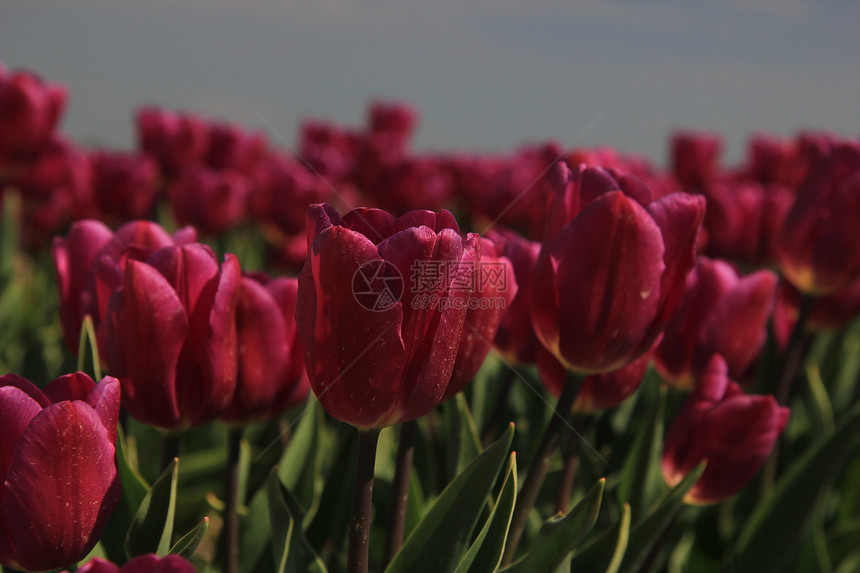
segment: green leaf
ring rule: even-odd
[[[320,443],[320,428],[323,422],[322,410],[317,400],[310,400],[294,433],[291,437],[286,450],[278,465],[278,476],[283,484],[296,498],[301,504],[307,514],[312,514],[315,510],[318,500],[316,493],[317,475],[319,469],[318,454]]]
[[[130,516],[134,514],[143,502],[150,488],[146,481],[130,463],[127,448],[127,444],[122,426],[118,425],[117,428],[118,434],[116,442],[116,450],[118,471],[122,486],[122,497],[127,507]]]
[[[461,472],[464,467],[482,451],[480,440],[465,397],[462,392],[456,395],[455,400],[446,402],[443,406],[444,425],[450,437],[446,449],[448,466],[451,470],[451,477],[455,476]]]
[[[412,573],[450,571],[455,569],[470,545],[471,536],[488,496],[507,457],[514,431],[512,423],[500,439],[491,445],[468,465],[441,493],[386,569],[387,573]]]
[[[684,497],[700,477],[704,470],[704,462],[688,474],[673,488],[666,493],[646,516],[635,524],[630,531],[621,563],[614,569],[625,573],[638,571],[661,535],[669,527],[684,504]],[[617,554],[618,539],[623,531],[616,532],[612,530],[586,547],[581,554],[575,555],[572,564],[572,571],[601,571],[605,564],[612,561],[608,556]]]
[[[301,529],[303,515],[296,513],[297,507],[294,501],[290,500],[290,495],[281,482],[278,475],[274,472],[270,475],[267,485],[267,489],[272,536],[272,547],[277,573],[311,572],[320,573],[326,573],[325,566],[304,538]]]
[[[627,548],[629,540],[631,517],[630,505],[626,503],[622,505],[622,513],[620,518],[613,526],[580,552],[576,553],[571,562],[570,573],[595,573],[600,572],[615,573],[619,570]]]
[[[606,479],[601,479],[596,483],[568,514],[551,517],[542,526],[532,543],[526,556],[507,570],[513,573],[528,573],[536,571],[553,571],[576,549],[595,524],[601,504]]]
[[[306,532],[309,541],[322,552],[324,547],[344,547],[351,513],[352,488],[347,486],[350,476],[354,476],[357,453],[357,432],[343,432],[337,446],[333,465],[326,473],[324,487],[316,513],[311,520]],[[410,492],[410,504],[413,497]]]
[[[817,433],[822,433],[829,434],[833,432],[835,427],[833,407],[821,376],[818,366],[814,365],[808,365],[806,370],[809,394],[811,399],[812,411],[817,427]]]
[[[93,321],[90,315],[86,315],[83,320],[80,334],[77,367],[77,371],[86,372],[87,362],[88,355],[90,359],[89,365],[92,367],[92,371],[95,381],[101,380],[102,376],[100,358],[96,337],[95,329]]]
[[[479,534],[457,567],[454,573],[492,573],[497,570],[501,562],[516,499],[517,485],[516,454],[512,452],[502,488],[491,513]]]
[[[202,521],[190,531],[176,542],[168,553],[179,555],[190,560],[190,559],[204,538],[209,526],[209,517],[204,517]]]
[[[666,401],[666,388],[661,386],[656,403],[651,406],[646,424],[636,434],[632,445],[626,456],[618,486],[616,492],[619,503],[629,502],[632,507],[639,508],[644,507],[647,502],[646,488],[656,481],[655,476],[663,440],[663,417]]]
[[[161,557],[167,555],[170,548],[173,529],[177,490],[178,466],[178,459],[174,459],[156,481],[141,503],[126,535],[125,548],[127,556],[131,558],[147,553],[154,553]]]
[[[740,573],[748,572],[759,573],[778,570],[785,559],[791,556],[791,551],[785,550],[778,552],[779,558],[775,558],[774,548],[788,549],[795,547],[823,492],[827,489],[848,456],[855,449],[860,428],[860,408],[855,408],[850,415],[833,434],[824,437],[805,451],[787,470],[771,495],[756,506],[736,542],[732,554],[733,569]]]
[[[240,521],[239,573],[258,573],[262,570],[273,570],[274,566],[271,560],[270,542],[271,538],[271,525],[266,488],[260,487],[250,502],[248,515]],[[261,560],[267,558],[266,568],[262,565]]]

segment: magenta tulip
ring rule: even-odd
[[[622,367],[642,355],[649,349],[681,302],[688,273],[695,263],[695,242],[703,219],[705,204],[703,197],[677,193],[652,202],[647,187],[632,176],[615,176],[608,170],[581,165],[571,172],[564,164],[558,164],[554,173],[556,195],[549,214],[546,233],[534,274],[531,299],[533,324],[539,339],[568,369],[585,373],[608,372]]]
[[[714,354],[719,354],[725,359],[730,377],[737,380],[747,371],[759,354],[767,338],[767,324],[774,306],[777,278],[771,271],[761,270],[742,277],[726,262],[700,258],[697,266],[689,277],[685,298],[679,310],[670,321],[655,352],[656,363],[662,375],[673,386],[692,390],[693,381],[700,376]]]
[[[0,501],[0,565],[37,572],[54,569],[79,561],[90,551],[99,539],[120,496],[120,483],[115,461],[115,440],[120,401],[119,382],[111,377],[105,377],[97,385],[85,374],[80,372],[61,376],[41,390],[25,379],[15,374],[0,376]]]
[[[239,223],[245,215],[246,207],[246,200],[251,188],[251,180],[238,172],[228,171],[216,171],[205,168],[186,169],[168,188],[168,197],[176,220],[182,225],[192,225],[204,233],[216,235],[226,232]]]
[[[219,417],[223,420],[235,423],[245,423],[273,417],[304,401],[309,391],[309,387],[295,320],[298,285],[298,280],[294,278],[269,279],[262,276],[243,276],[240,287],[236,312],[238,350],[238,373],[235,393],[228,407]]]
[[[383,210],[358,208],[341,217],[331,206],[318,204],[308,207],[307,230],[310,254],[299,278],[297,322],[311,386],[325,409],[334,417],[363,429],[384,427],[416,419],[434,408],[446,395],[460,345],[480,257],[480,238],[473,234],[464,239],[450,212],[413,211],[397,219]]]
[[[691,395],[667,432],[662,457],[662,472],[667,483],[672,487],[703,461],[708,462],[705,471],[684,499],[690,503],[699,504],[715,503],[736,494],[750,481],[767,459],[788,422],[789,408],[779,406],[772,396],[746,395],[740,387],[728,378],[726,362],[717,354],[711,360]]]
[[[62,86],[44,83],[39,77],[24,71],[9,72],[0,67],[0,165],[6,162],[15,162],[37,152],[48,143],[59,121],[65,106],[66,92]]]
[[[240,269],[236,257],[228,254],[220,268],[210,247],[196,243],[168,247],[157,250],[146,260],[128,260],[123,271],[121,287],[112,294],[99,330],[99,343],[110,372],[119,378],[122,385],[123,404],[131,415],[144,422],[168,430],[175,430],[200,425],[215,418],[227,406],[235,390],[237,366],[237,351],[235,313],[240,282]]]
[[[125,221],[147,217],[152,211],[159,185],[157,164],[151,158],[135,153],[115,153],[101,151],[90,154],[92,170],[93,189],[96,204],[102,213],[116,220]]]

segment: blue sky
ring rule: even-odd
[[[292,145],[300,119],[313,117],[360,125],[369,99],[406,99],[418,107],[422,118],[415,144],[418,149],[507,150],[527,141],[555,138],[567,145],[609,145],[664,162],[669,132],[679,127],[715,130],[724,135],[729,163],[742,156],[745,140],[755,129],[789,136],[802,128],[829,129],[845,135],[860,136],[860,3],[847,1],[763,0],[699,3],[687,2],[581,1],[439,0],[409,4],[392,0],[244,0],[125,1],[87,0],[65,3],[36,1],[6,1],[0,9],[0,59],[11,67],[26,67],[69,87],[70,101],[63,128],[76,140],[126,148],[133,146],[132,112],[143,103],[187,110],[256,127],[274,126],[270,139]]]

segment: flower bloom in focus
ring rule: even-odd
[[[547,220],[547,228],[533,278],[531,303],[534,328],[543,345],[569,369],[585,373],[607,372],[620,368],[641,356],[649,349],[681,302],[688,274],[695,264],[695,244],[705,210],[705,198],[682,193],[671,194],[652,202],[648,188],[633,176],[617,176],[608,170],[581,165],[571,172],[564,164],[558,164],[553,172],[556,193]]]
[[[667,432],[662,457],[662,472],[667,483],[672,487],[703,461],[708,462],[705,471],[684,499],[689,503],[700,504],[715,503],[731,496],[741,490],[759,470],[771,452],[789,420],[789,408],[779,406],[773,396],[746,395],[740,387],[728,378],[726,362],[716,354],[709,363],[691,395]]]
[[[412,420],[424,415],[445,398],[456,361],[481,255],[481,240],[475,233],[463,238],[451,212],[412,211],[398,218],[378,209],[356,209],[342,216],[325,203],[308,207],[307,232],[310,254],[299,278],[297,322],[310,384],[325,409],[335,418],[361,428],[379,428]]]
[[[110,372],[121,380],[124,406],[138,420],[165,429],[172,430],[196,426],[212,420],[227,406],[236,388],[237,356],[235,313],[241,278],[239,264],[235,256],[228,254],[220,267],[211,249],[199,243],[190,243],[182,246],[168,246],[156,251],[145,260],[127,260],[123,271],[121,285],[111,296],[99,330],[99,345]]]
[[[73,563],[84,557],[98,541],[120,496],[120,483],[115,461],[115,440],[120,401],[120,388],[117,379],[107,376],[97,384],[85,374],[80,372],[59,377],[41,390],[27,380],[15,374],[0,376],[0,525],[0,565],[32,571],[52,570]]]

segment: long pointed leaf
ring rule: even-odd
[[[435,501],[422,521],[418,524],[385,571],[389,573],[412,573],[450,571],[456,568],[470,544],[471,536],[488,496],[505,461],[513,436],[513,425],[510,425],[502,437],[471,462],[443,491]]]
[[[155,482],[138,509],[126,536],[125,549],[129,558],[148,553],[154,553],[161,557],[167,555],[170,548],[174,522],[177,489],[178,467],[178,459],[174,459]]]
[[[202,541],[209,527],[209,517],[204,517],[202,521],[190,531],[176,542],[168,553],[179,555],[187,559],[190,559]]]
[[[795,461],[782,477],[771,495],[756,507],[736,541],[732,558],[734,570],[740,573],[748,572],[759,573],[778,570],[784,560],[790,557],[791,551],[781,551],[778,559],[772,551],[763,551],[762,548],[788,548],[795,547],[820,498],[821,492],[825,491],[848,456],[858,445],[857,437],[860,432],[860,408],[855,408],[850,415],[833,434],[820,440]]]
[[[270,475],[267,485],[272,536],[272,547],[277,573],[307,572],[326,573],[326,567],[307,542],[301,530],[301,526],[303,515],[296,513],[297,505],[281,482],[278,476],[274,472]]]
[[[568,514],[552,517],[544,523],[532,543],[526,556],[509,569],[512,573],[530,573],[536,571],[553,571],[576,549],[595,524],[601,504],[605,483],[605,477],[596,483]]]
[[[512,451],[505,479],[501,491],[494,507],[484,526],[472,545],[458,565],[454,573],[492,573],[497,570],[501,562],[516,499],[517,485],[516,454]]]

